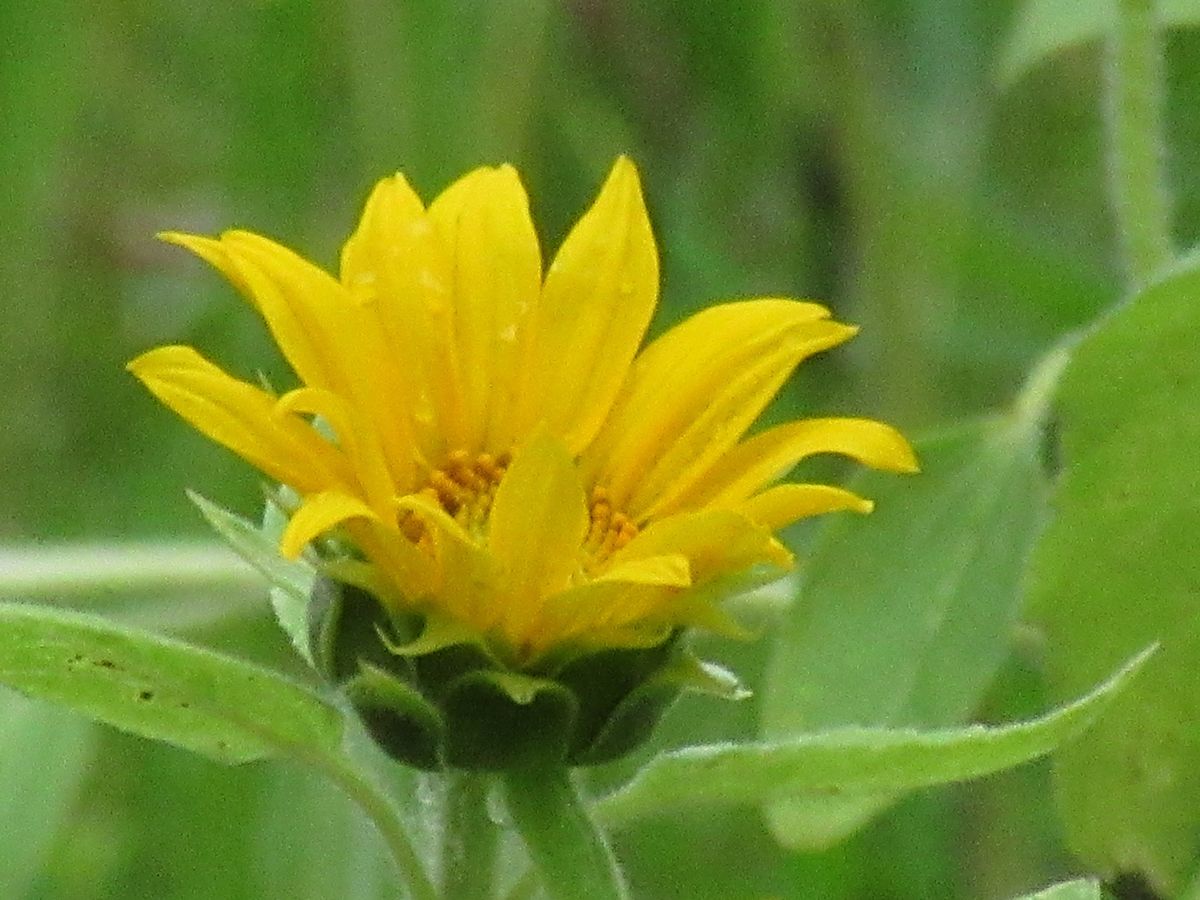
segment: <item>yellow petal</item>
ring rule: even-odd
[[[435,501],[426,496],[417,494],[400,498],[397,502],[397,510],[411,512],[419,518],[429,530],[437,556],[437,607],[460,621],[470,623],[480,635],[492,628],[503,613],[500,581],[494,559]]]
[[[615,568],[631,560],[668,555],[681,555],[689,561],[692,582],[697,585],[719,575],[741,571],[756,563],[768,562],[785,567],[791,564],[790,554],[775,540],[769,530],[738,511],[712,509],[676,515],[652,523],[612,557],[608,567]]]
[[[687,587],[691,585],[691,568],[687,557],[681,554],[669,554],[627,560],[607,567],[594,581],[599,582],[612,582],[673,587]]]
[[[252,233],[235,231],[224,234],[222,239],[253,289],[263,315],[281,347],[306,385],[327,389],[344,396],[351,405],[359,428],[375,428],[391,461],[402,470],[413,452],[405,402],[410,394],[396,364],[396,349],[386,345],[373,304],[356,303],[353,295],[327,273],[278,244]]]
[[[392,473],[398,483],[410,482],[413,471],[406,458],[404,466],[398,465],[400,456],[415,457],[430,448],[428,415],[423,425],[416,420],[416,411],[428,406],[430,389],[425,358],[416,347],[428,331],[419,285],[428,260],[420,235],[428,231],[422,202],[400,173],[378,182],[367,202],[357,228],[341,250],[340,283],[358,300],[370,366],[365,382],[366,404],[372,416],[381,417],[385,425],[380,429]]]
[[[627,639],[619,643],[609,640],[614,631],[625,631],[660,612],[680,590],[675,586],[654,583],[644,584],[598,580],[573,587],[549,597],[531,634],[530,645],[535,651],[564,642],[595,644],[602,646],[654,645],[666,637],[660,625],[654,627],[656,640],[642,641]]]
[[[520,645],[531,658],[549,647],[565,641],[591,643],[598,640],[597,646],[650,646],[662,641],[671,628],[655,623],[652,637],[636,627],[645,620],[657,616],[674,601],[677,594],[691,584],[690,566],[686,557],[678,553],[627,560],[610,567],[597,579],[553,593],[545,598],[536,616],[520,629]],[[625,637],[616,637],[615,632],[621,632]]]
[[[165,231],[156,236],[161,240],[185,248],[218,270],[248,301],[257,306],[252,290],[243,276],[239,267],[220,240],[172,231]]]
[[[305,384],[341,395],[352,405],[357,427],[375,429],[397,480],[404,483],[411,477],[412,444],[404,402],[407,396],[392,354],[385,345],[371,307],[354,301],[353,295],[329,275],[278,243],[250,232],[227,231],[219,242],[177,234],[169,238],[212,262],[248,294],[267,323],[283,353]]]
[[[739,504],[736,508],[752,520],[773,531],[786,526],[802,518],[838,511],[853,511],[865,514],[873,510],[873,502],[841,488],[817,484],[786,484],[773,487]]]
[[[413,262],[410,258],[413,248],[412,233],[424,215],[424,205],[401,173],[379,181],[367,201],[357,229],[342,248],[340,269],[341,281],[353,294],[369,297],[396,294],[396,277],[398,270]]]
[[[224,234],[219,242],[207,238],[171,233],[167,239],[192,251],[214,265],[248,296],[266,320],[280,348],[305,384],[337,391],[346,388],[341,370],[346,361],[338,349],[346,342],[337,340],[337,333],[352,323],[340,320],[339,313],[344,304],[340,286],[327,275],[289,250],[263,237],[246,232],[232,231]]]
[[[278,416],[299,413],[321,416],[332,428],[341,447],[351,462],[367,498],[378,514],[387,515],[392,510],[394,497],[399,493],[389,471],[383,449],[371,423],[357,422],[345,401],[331,392],[316,388],[305,387],[293,390],[279,398],[274,412]]]
[[[550,266],[532,327],[532,345],[517,418],[523,431],[543,420],[566,441],[569,450],[577,454],[591,440],[615,400],[656,306],[659,284],[658,257],[636,170],[627,158],[619,157],[592,207],[573,228]]]
[[[381,573],[388,578],[397,594],[409,600],[409,607],[423,608],[426,599],[439,588],[439,569],[434,559],[401,533],[394,523],[364,518],[355,518],[345,521],[343,526],[356,547],[361,550],[365,558],[376,565]],[[385,593],[379,597],[386,602],[392,601],[393,595]]]
[[[308,423],[293,415],[276,413],[276,399],[260,389],[231,377],[188,346],[166,346],[149,351],[130,362],[127,367],[157,398],[208,437],[238,454],[270,477],[307,493],[356,483],[346,459],[314,431]]]
[[[406,408],[417,452],[427,461],[440,459],[459,445],[467,427],[462,397],[460,366],[454,346],[454,325],[449,268],[451,262],[435,237],[420,200],[400,174],[381,181],[372,192],[355,233],[342,249],[341,281],[363,304],[363,311],[381,337],[395,375],[392,395]]]
[[[660,646],[667,641],[677,626],[675,623],[662,623],[650,620],[623,627],[607,628],[597,628],[592,632],[582,636],[576,643],[580,648],[585,648],[591,652],[620,648],[625,649],[640,649]]]
[[[505,618],[511,631],[519,632],[535,618],[546,596],[565,587],[580,565],[580,549],[588,530],[589,518],[585,495],[573,461],[561,443],[544,430],[539,430],[514,458],[497,489],[490,515],[488,546],[504,579],[507,600]]]
[[[597,581],[568,590],[551,598],[547,604],[538,641],[547,646],[560,642],[569,642],[577,646],[601,649],[656,646],[668,638],[671,632],[680,627],[696,627],[727,637],[743,640],[753,636],[718,606],[716,599],[701,591],[673,589],[663,585],[632,585]]]
[[[607,487],[616,506],[638,521],[645,521],[667,507],[739,439],[803,358],[847,340],[856,329],[827,320],[828,311],[817,304],[777,299],[760,299],[716,306],[695,315],[653,342],[636,361],[625,394],[584,457],[584,477]]]
[[[513,405],[518,390],[517,376],[526,363],[527,319],[537,300],[541,283],[541,256],[524,189],[513,167],[503,166],[496,169],[479,169],[457,182],[431,204],[428,216],[446,251],[452,285],[456,352],[462,383],[467,432],[459,449],[470,451],[504,452],[511,448],[514,434]]]
[[[908,473],[917,472],[917,463],[911,447],[899,432],[887,425],[872,420],[844,418],[804,420],[777,426],[752,437],[730,450],[696,481],[693,487],[659,512],[710,506],[734,506],[767,484],[784,475],[804,458],[821,453],[834,453],[844,455],[877,469]]]
[[[291,517],[280,539],[280,553],[286,558],[293,559],[298,557],[308,543],[317,537],[348,520],[356,518],[377,519],[375,512],[360,499],[340,491],[328,491],[308,496]]]

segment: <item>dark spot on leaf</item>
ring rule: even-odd
[[[73,665],[82,662],[83,658],[82,654],[73,654],[68,660],[68,665]]]
[[[148,701],[152,699],[154,695],[152,691],[148,690],[142,690],[139,694],[139,699],[143,701]]]
[[[98,667],[113,670],[117,669],[118,667],[114,661],[104,658],[106,659],[99,659],[94,661],[94,665]]]

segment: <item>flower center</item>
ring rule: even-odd
[[[634,521],[621,511],[614,509],[608,492],[604,487],[597,485],[591,490],[590,507],[590,526],[583,546],[589,560],[586,568],[590,573],[603,564],[611,555],[625,546],[638,534],[638,528]]]
[[[497,488],[510,462],[509,453],[496,456],[483,452],[474,457],[459,449],[451,453],[443,466],[431,472],[421,494],[435,501],[473,537],[482,541],[486,536],[488,518]],[[603,566],[610,556],[628,544],[638,533],[638,526],[628,515],[614,508],[608,491],[601,485],[591,489],[589,505],[590,524],[583,545],[583,570],[590,575]],[[429,538],[426,528],[417,515],[402,514],[399,525],[404,534],[415,543],[423,543]]]
[[[483,535],[495,492],[510,461],[508,453],[497,457],[483,452],[472,458],[466,451],[458,450],[451,453],[442,467],[431,471],[427,486],[420,492],[437,501],[448,514],[473,536],[479,537]]]

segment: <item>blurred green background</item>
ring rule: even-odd
[[[0,0],[0,310],[0,422],[0,544],[26,546],[75,539],[206,537],[205,526],[182,494],[188,486],[248,515],[261,497],[255,473],[163,411],[122,369],[128,358],[157,343],[192,343],[236,373],[285,372],[262,326],[222,280],[185,253],[153,240],[156,230],[246,227],[272,236],[330,267],[373,181],[402,169],[427,199],[473,165],[512,161],[524,175],[548,258],[620,152],[639,164],[663,259],[663,291],[656,331],[714,300],[767,293],[818,298],[864,331],[849,347],[808,365],[784,393],[780,412],[853,412],[889,420],[912,434],[1008,402],[1032,362],[1063,333],[1091,319],[1122,293],[1104,181],[1099,47],[1077,45],[1001,88],[996,72],[1018,5],[1004,0],[784,0],[743,3],[613,0],[265,0],[192,4],[163,0]],[[999,897],[1046,882],[1069,867],[1047,798],[1045,770],[1036,766],[968,788],[910,799],[846,846],[810,858],[781,853],[751,813],[692,824],[658,823],[621,838],[634,882],[646,897]],[[61,791],[70,822],[47,839],[50,857],[31,897],[268,897],[253,878],[244,803],[270,794],[275,772],[222,770],[171,750],[97,730],[78,786]],[[284,655],[257,595],[225,617],[230,601],[192,596],[137,613],[124,597],[87,598],[88,603],[273,662]],[[1170,42],[1172,163],[1180,239],[1192,238],[1200,212],[1200,120],[1186,112],[1200,80],[1200,40],[1179,30]],[[667,740],[735,737],[753,730],[752,704],[715,718],[713,705],[688,700],[667,722]],[[1040,708],[1033,675],[1014,661],[987,707],[1004,718]],[[742,648],[726,652],[753,685],[762,653]],[[696,854],[728,861],[723,875],[692,863]]]

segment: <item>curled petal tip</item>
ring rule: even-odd
[[[206,238],[184,232],[173,230],[166,230],[155,233],[156,239],[170,244],[186,247],[192,242],[199,240],[206,240]]]
[[[196,353],[192,348],[182,345],[165,345],[145,351],[126,363],[125,369],[140,379],[145,380],[146,375],[153,369],[160,368],[171,362],[178,362],[181,357],[190,357]]]
[[[901,474],[918,474],[921,470],[915,452],[908,440],[897,430],[889,426],[880,424],[883,440],[881,445],[879,458],[867,463],[874,468]]]
[[[914,450],[906,440],[901,437],[899,437],[900,444],[898,448],[898,456],[895,471],[901,474],[919,474],[921,469]]]
[[[796,561],[795,555],[780,541],[776,538],[772,537],[768,545],[767,552],[768,560],[783,569],[789,570],[795,567]]]
[[[216,238],[177,231],[163,231],[156,234],[157,239],[187,250],[219,268],[218,261],[222,252],[221,244],[223,238]]]

